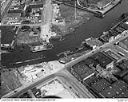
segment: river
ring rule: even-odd
[[[7,64],[23,61],[33,59],[40,58],[45,56],[46,57],[40,60],[41,61],[47,61],[56,60],[59,58],[55,55],[61,52],[69,50],[73,51],[76,47],[79,47],[82,41],[87,38],[92,37],[99,37],[102,33],[103,31],[107,31],[113,24],[111,23],[116,23],[116,19],[117,19],[124,13],[128,12],[128,0],[123,0],[122,3],[117,6],[107,13],[104,18],[100,18],[94,17],[89,20],[89,21],[75,29],[75,31],[68,35],[64,37],[64,40],[59,42],[60,41],[52,41],[54,48],[50,50],[46,51],[43,51],[35,53],[30,52],[28,48],[24,49],[23,51],[15,50],[14,52],[3,54],[1,56],[2,61],[2,65],[9,65]],[[2,34],[4,35],[6,35],[7,32],[11,33],[9,30],[13,28],[5,27],[1,27],[2,29]],[[36,61],[34,61],[30,63],[34,63]],[[3,36],[5,37],[7,36]],[[5,39],[7,38],[3,38]]]

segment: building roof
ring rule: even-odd
[[[117,36],[119,33],[116,31],[112,29],[112,30],[109,31],[110,34],[114,36]]]
[[[128,84],[128,74],[123,77],[124,81]]]
[[[83,83],[86,87],[87,84],[89,86],[94,83],[98,81],[99,79],[94,75],[92,75],[92,76],[88,78],[86,80],[85,79]]]
[[[22,10],[18,9],[19,10],[9,10],[8,13],[22,13]]]
[[[92,66],[96,67],[98,64],[98,62],[93,59],[89,57],[88,58],[84,60],[84,63],[88,66]]]
[[[105,42],[108,42],[111,37],[112,37],[111,33],[107,33],[102,35],[101,34],[100,39],[101,39]]]
[[[128,50],[128,37],[119,42],[119,46],[120,46],[126,50]]]
[[[118,67],[119,66],[122,70],[128,69],[128,60],[123,60],[123,62],[119,63]]]
[[[121,93],[118,95],[114,97],[116,98],[128,98],[128,89],[126,90],[125,90]]]
[[[95,71],[92,69],[89,70],[85,72],[85,73],[80,75],[80,78],[83,80],[89,76],[90,75],[94,75]]]
[[[84,65],[86,64],[82,61],[78,63],[73,66],[72,67],[75,72],[79,75],[86,73],[90,68],[86,65]]]
[[[99,92],[103,91],[106,87],[110,86],[110,84],[107,80],[103,79],[100,80],[94,83],[91,87],[97,91],[98,92]]]
[[[126,30],[120,26],[117,26],[114,30],[120,33],[121,33]]]
[[[103,53],[101,52],[99,52],[95,54],[90,57],[92,58],[97,61],[98,61],[101,67],[106,68],[106,65],[110,64],[110,63],[114,60]]]
[[[116,75],[122,78],[123,77],[127,74],[128,74],[128,70],[124,70],[122,71],[118,71],[120,72],[116,73]]]
[[[128,30],[128,25],[125,21],[123,24],[120,25],[127,30]],[[128,23],[128,20],[127,21]]]
[[[123,81],[119,80],[117,81],[110,86],[108,87],[100,93],[100,95],[106,98],[112,98],[117,95],[121,93],[122,92],[124,91],[122,90],[126,90],[128,86],[128,84],[127,84]]]
[[[40,4],[36,5],[29,5],[30,8],[38,8],[43,7],[44,4]]]
[[[7,16],[9,18],[20,17],[21,15],[21,13],[8,13]]]
[[[88,67],[84,61],[82,61],[78,63],[73,66],[72,67],[71,69],[76,73],[81,80],[83,80],[90,75],[95,73],[95,71],[89,67]]]
[[[120,60],[122,58],[120,56],[110,49],[104,52],[106,53],[106,54],[110,56],[114,59],[116,60]]]

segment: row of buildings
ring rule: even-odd
[[[126,35],[126,37],[111,44],[110,43],[116,39],[118,38],[122,38],[124,36],[122,35],[127,29],[128,31],[128,19],[127,17],[124,19],[119,23],[115,26],[113,27],[99,38],[99,39],[103,44],[107,44],[109,45],[105,47],[97,52],[98,53],[93,54],[90,56],[69,68],[68,67],[69,72],[87,88],[95,97],[100,98],[102,97],[107,98],[127,98],[128,96],[128,54],[128,33],[124,34]],[[93,45],[92,43],[88,43],[88,44]],[[97,46],[97,47],[101,48],[98,46]],[[113,36],[113,40],[112,38]]]

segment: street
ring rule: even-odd
[[[79,62],[87,58],[87,57],[92,55],[100,51],[104,50],[104,48],[112,46],[112,45],[118,41],[119,41],[127,37],[128,37],[128,31],[124,31],[126,32],[123,32],[122,37],[120,37],[116,39],[115,40],[110,42],[103,45],[97,49],[95,49],[84,55],[79,57],[76,59],[66,64],[65,65],[62,69],[61,67],[61,71],[63,71],[63,74],[58,72],[60,72],[60,70],[57,72],[45,77],[44,79],[44,76],[39,79],[38,79],[34,82],[33,83],[29,83],[28,85],[23,86],[19,88],[14,91],[11,91],[13,92],[6,94],[8,95],[2,96],[5,97],[13,97],[24,92],[29,89],[30,89],[35,86],[42,82],[43,82],[51,78],[52,78],[57,75],[58,77],[58,75],[61,76],[66,77],[67,76],[69,77],[65,79],[68,79],[66,80],[70,82],[70,80],[74,80],[74,78],[69,80],[69,79],[71,76],[71,74],[68,74],[68,72],[65,73],[69,75],[65,75],[64,72],[64,70],[68,68],[69,67],[70,67]],[[76,88],[80,87],[79,86],[79,84],[75,83],[74,85],[78,86]],[[80,93],[83,92],[81,93],[85,93],[85,90],[84,92],[80,89],[81,90]],[[87,93],[86,94],[87,96]]]
[[[6,4],[4,5],[1,11],[1,18],[5,17],[4,16],[7,12],[13,0],[7,0]]]

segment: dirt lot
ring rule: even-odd
[[[1,71],[1,92],[0,97],[4,95],[13,90],[14,90],[19,87],[23,85],[21,84],[17,75],[17,72],[14,70],[8,71],[10,70],[3,70],[5,71]]]

